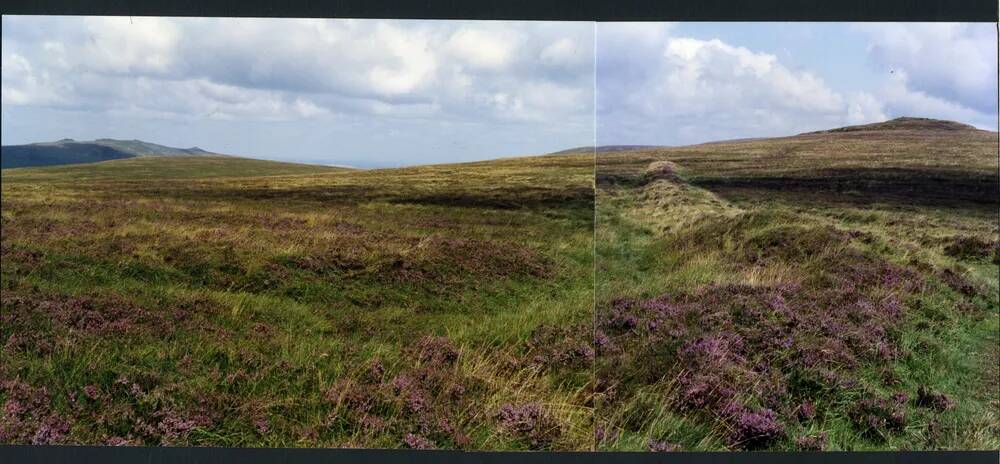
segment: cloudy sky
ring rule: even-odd
[[[961,121],[984,129],[997,130],[997,24],[757,23],[598,23],[596,35],[597,59],[597,138],[599,144],[651,144],[678,145],[737,138],[786,135],[905,116],[929,117]]]
[[[367,166],[391,166],[459,161],[542,153],[594,143],[594,24],[586,23],[253,19],[50,17],[2,17],[2,144],[15,144],[62,139],[131,138],[180,147],[197,146],[219,152],[273,159]]]
[[[955,120],[997,130],[997,37],[995,24],[759,23],[638,23],[344,20],[51,17],[2,17],[2,144],[15,144],[62,139],[133,138],[179,147],[197,146],[219,152],[272,159],[369,167],[450,162],[544,153],[594,143],[605,144],[685,144],[724,139],[783,135],[905,116],[922,116]]]

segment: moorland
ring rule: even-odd
[[[860,450],[995,449],[1000,446],[1000,264],[998,134],[947,121],[903,117],[882,123],[766,139],[747,139],[678,147],[623,146],[575,149],[562,154],[368,171],[220,156],[133,156],[108,162],[2,170],[0,309],[0,443],[586,450]]]
[[[592,443],[592,410],[587,402],[592,354],[588,331],[593,311],[593,156],[583,154],[367,171],[214,156],[139,156],[96,163],[2,170],[2,250],[0,437],[2,443],[122,445],[512,449],[588,449]]]
[[[868,450],[995,449],[1000,446],[998,267],[998,206],[998,134],[947,121],[903,117],[887,122],[771,139],[756,139],[598,154],[596,238],[596,432],[599,449],[656,450]]]

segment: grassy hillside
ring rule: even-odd
[[[998,272],[998,134],[942,121],[903,119],[881,124],[783,138],[716,143],[677,148],[599,154],[598,160],[597,239],[597,435],[601,449],[769,449],[773,450],[952,449],[995,449],[1000,447]]]
[[[48,142],[20,145],[9,145],[0,147],[0,168],[17,168],[91,163],[144,156],[219,156],[196,147],[188,148],[176,148],[135,140],[100,139],[92,141],[76,141],[69,138],[53,142]]]
[[[356,171],[227,158],[145,158],[69,167],[2,171],[2,343],[0,443],[52,443],[251,446],[435,447],[487,449],[583,449],[592,445],[592,412],[585,401],[592,353],[585,328],[564,338],[566,327],[587,327],[593,313],[593,157],[552,156],[390,170]]]

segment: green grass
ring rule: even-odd
[[[6,419],[4,442],[31,442],[45,424],[69,424],[53,442],[96,444],[123,441],[132,443],[229,446],[332,446],[405,447],[409,433],[433,441],[433,446],[484,449],[589,449],[591,414],[584,401],[584,386],[558,371],[520,361],[530,351],[529,340],[539,327],[588,322],[592,309],[592,158],[585,155],[497,160],[492,162],[362,171],[232,158],[140,158],[77,166],[4,170],[2,191],[4,356],[0,402],[41,403],[32,411]],[[538,404],[555,427],[536,440],[504,423],[497,413],[503,405]],[[444,336],[459,354],[455,363],[421,358],[424,336]],[[362,403],[345,403],[332,391],[359,389]],[[393,387],[394,379],[431,376],[409,390]],[[374,381],[367,373],[373,362],[383,366],[384,374]],[[460,386],[466,394],[454,398],[444,389]],[[421,396],[424,405],[410,409],[411,395]],[[97,388],[97,399],[86,398],[85,388]]]

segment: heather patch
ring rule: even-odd
[[[908,422],[906,408],[906,394],[895,395],[891,398],[883,398],[869,394],[849,408],[848,415],[854,426],[862,433],[871,438],[884,439],[887,434],[901,432]]]
[[[471,276],[493,278],[528,277],[545,278],[553,276],[551,262],[540,254],[524,247],[512,243],[456,238],[446,238],[433,235],[422,239],[412,241],[412,245],[397,257],[389,261],[387,266],[394,278],[403,282],[428,280],[447,283]]]
[[[795,439],[795,444],[798,450],[803,451],[823,451],[827,445],[828,439],[827,433],[823,432],[815,435],[800,436]]]
[[[628,397],[629,390],[670,379],[669,403],[678,411],[701,415],[721,428],[733,448],[764,449],[785,438],[789,425],[817,420],[816,402],[828,403],[861,386],[862,366],[884,365],[907,355],[900,342],[905,320],[906,300],[911,292],[924,286],[922,280],[909,270],[856,253],[829,267],[827,273],[811,281],[815,286],[795,285],[764,286],[714,285],[689,294],[676,294],[647,299],[617,299],[599,313],[597,338],[599,371],[607,401]],[[860,404],[855,422],[872,425],[876,431],[898,432],[899,417],[879,404]]]
[[[477,285],[482,280],[498,280],[512,278],[551,278],[555,275],[552,261],[536,251],[508,242],[452,238],[433,235],[421,238],[383,234],[371,236],[372,240],[365,241],[360,237],[339,240],[307,254],[279,258],[274,261],[292,269],[301,269],[322,277],[358,278],[391,284],[407,284],[425,287],[431,291],[439,292],[447,288],[460,289],[469,285]]]
[[[594,438],[595,444],[599,447],[613,443],[620,437],[620,433],[616,430],[609,428],[609,424],[604,421],[600,421],[595,427],[594,432]]]
[[[111,294],[96,296],[73,296],[44,294],[36,290],[25,294],[4,295],[0,300],[3,310],[2,320],[9,334],[5,347],[16,349],[28,349],[33,342],[38,343],[45,327],[50,326],[60,333],[75,333],[87,336],[118,336],[148,334],[164,335],[172,332],[197,314],[212,310],[209,302],[200,300],[179,302],[166,308],[149,309],[117,295]]]
[[[665,441],[650,439],[647,443],[647,447],[649,451],[656,452],[671,452],[679,450],[679,446]]]
[[[549,369],[566,370],[573,372],[583,370],[589,370],[593,363],[596,355],[595,342],[591,337],[592,325],[574,325],[572,326],[542,326],[535,330],[527,344],[527,352],[523,359],[530,363],[544,366]]]
[[[562,432],[558,423],[543,406],[533,403],[519,405],[505,404],[498,409],[496,416],[501,429],[515,437],[526,442],[533,449],[545,449],[556,439],[560,436]]]
[[[932,410],[940,412],[953,409],[955,405],[954,401],[946,395],[942,393],[932,391],[924,386],[920,386],[917,393],[916,405],[921,407],[928,408]]]
[[[324,424],[327,429],[359,430],[365,435],[399,437],[399,445],[414,448],[431,448],[441,446],[462,449],[470,444],[470,439],[463,430],[461,412],[465,404],[465,395],[475,382],[459,373],[455,366],[460,354],[446,338],[424,337],[405,350],[406,366],[394,373],[389,373],[379,359],[372,360],[362,374],[334,382],[324,394],[331,410]]]
[[[0,243],[0,260],[6,263],[11,263],[4,269],[10,269],[20,275],[26,274],[39,267],[44,261],[44,253],[40,251],[28,249],[29,248],[11,244],[7,240]]]
[[[993,264],[1000,264],[1000,240],[987,241],[975,236],[954,236],[947,245],[945,245],[943,250],[946,255],[965,260],[992,259]]]
[[[362,243],[354,242],[340,247],[330,248],[305,255],[294,256],[277,260],[282,261],[289,267],[303,269],[321,275],[336,273],[344,273],[355,272],[365,269],[366,263],[363,257],[369,251]]]
[[[0,399],[4,408],[0,412],[0,443],[35,444],[33,445],[61,444],[67,441],[71,425],[70,420],[53,410],[52,397],[47,387],[34,387],[21,380],[14,378],[0,383]]]
[[[84,433],[92,437],[101,437],[101,443],[113,445],[181,445],[191,443],[189,435],[196,430],[211,427],[223,417],[217,404],[213,404],[206,398],[187,406],[163,396],[169,389],[157,375],[146,375],[135,378],[124,376],[104,380],[101,385],[92,384],[54,391],[45,386],[36,387],[17,378],[3,383],[0,396],[5,408],[0,417],[0,442],[19,444],[79,444],[79,434]]]
[[[395,446],[419,449],[436,448],[472,449],[475,437],[485,434],[498,438],[519,449],[557,449],[566,441],[569,424],[544,402],[521,399],[522,395],[505,394],[493,397],[489,382],[512,382],[511,377],[534,363],[526,358],[512,359],[505,363],[490,358],[489,375],[500,375],[502,379],[484,378],[480,369],[462,365],[472,361],[446,337],[425,336],[408,345],[403,351],[401,360],[390,365],[378,357],[371,359],[361,370],[332,382],[324,393],[324,403],[330,408],[319,434],[352,431],[356,437],[395,441]],[[484,408],[486,398],[498,401],[497,405]]]
[[[766,408],[754,411],[747,410],[740,406],[736,406],[734,410],[726,412],[734,415],[734,423],[735,427],[730,438],[732,445],[745,449],[756,449],[765,447],[785,435],[785,427],[774,411]]]
[[[984,287],[966,278],[961,271],[954,269],[943,269],[937,273],[937,277],[951,289],[967,297],[971,297],[985,293]]]

